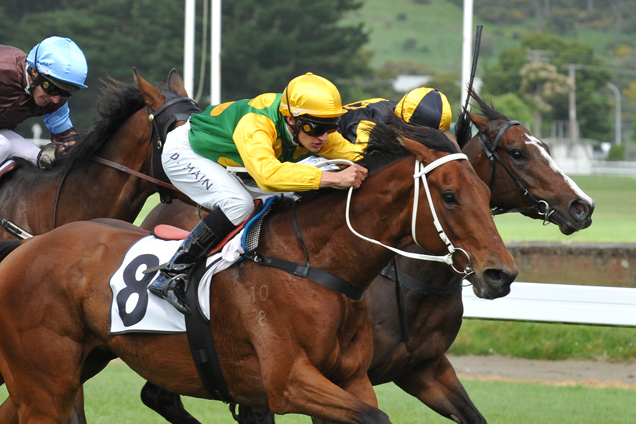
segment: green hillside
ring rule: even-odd
[[[419,1],[415,0],[365,0],[362,8],[349,16],[349,20],[363,21],[370,34],[369,50],[374,53],[371,64],[376,69],[382,68],[387,62],[410,62],[426,66],[433,73],[461,72],[461,62],[463,26],[463,10],[455,2],[444,0]],[[480,71],[486,65],[497,61],[499,53],[505,49],[518,46],[521,35],[536,28],[533,17],[529,16],[521,23],[512,25],[502,21],[495,24],[484,22],[474,15],[472,34],[477,24],[483,25],[483,30],[479,63]],[[617,58],[611,50],[608,54],[607,47],[612,44],[614,37],[614,22],[606,21],[602,30],[581,26],[563,35],[564,38],[578,40],[593,46],[597,54],[605,59],[608,65],[614,65]],[[622,38],[625,45],[635,45],[636,34],[623,32]],[[598,3],[596,7],[604,7]]]

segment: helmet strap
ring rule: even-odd
[[[288,123],[287,118],[286,116],[285,119],[285,123],[291,128],[292,142],[296,145],[300,145],[299,139],[298,137],[301,130],[300,127],[300,123],[297,117],[291,116],[294,120],[294,124],[293,125]]]
[[[42,83],[44,79],[40,73],[38,71],[38,73],[37,77],[33,75],[33,70],[34,69],[29,66],[27,68],[27,72],[30,77],[31,77],[31,81],[28,86],[27,89],[28,93],[32,96],[33,96],[33,89]]]

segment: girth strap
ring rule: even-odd
[[[186,332],[192,356],[200,378],[206,390],[212,395],[227,403],[235,403],[230,393],[220,368],[211,332],[210,323],[201,312],[197,301],[198,286],[203,272],[195,272],[197,275],[189,275],[189,283],[186,292],[186,300],[192,311],[190,315],[185,314],[185,319],[187,332]],[[205,271],[206,267],[201,267],[196,269]]]

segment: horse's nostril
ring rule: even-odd
[[[591,213],[592,208],[588,204],[581,201],[574,201],[570,206],[570,212],[573,218],[579,221],[585,220]]]
[[[485,279],[492,285],[499,286],[511,283],[513,279],[509,271],[502,269],[492,268],[485,270],[484,275]]]

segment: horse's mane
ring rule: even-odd
[[[405,138],[420,143],[431,149],[449,153],[457,153],[458,149],[456,145],[450,141],[446,135],[440,130],[428,127],[410,125],[392,113],[386,123],[379,122],[370,130],[369,135],[368,143],[363,153],[363,158],[357,163],[373,172],[410,154],[400,141]]]
[[[108,81],[101,81],[104,85],[98,98],[96,108],[100,119],[94,123],[92,129],[87,133],[81,135],[76,143],[64,157],[54,163],[54,168],[64,171],[75,165],[81,165],[87,162],[96,151],[100,147],[136,112],[146,105],[136,85],[132,83],[128,84],[117,81],[112,78]]]
[[[463,148],[468,141],[472,138],[472,132],[471,128],[472,122],[468,113],[468,111],[463,110],[459,115],[455,128],[455,136],[460,147]],[[473,89],[470,93],[470,96],[477,102],[477,106],[485,117],[490,121],[503,121],[507,122],[511,120],[500,112],[494,109],[494,106],[489,106],[484,99],[479,96]]]

